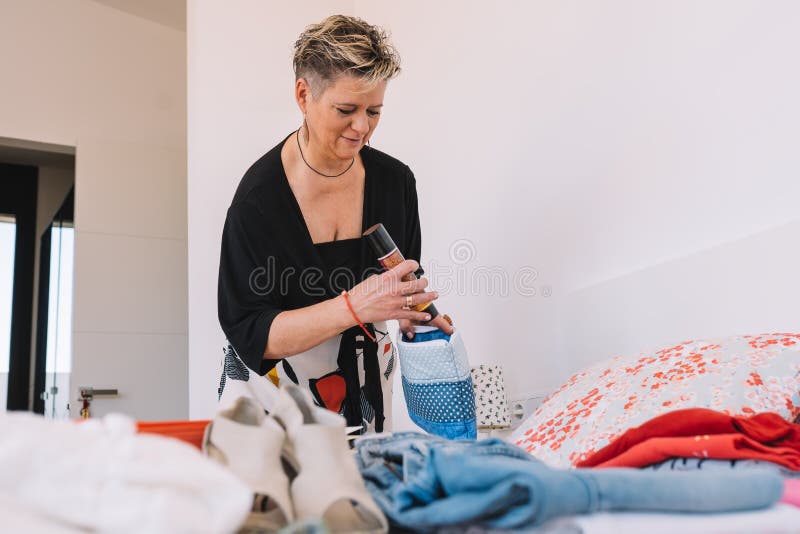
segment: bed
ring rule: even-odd
[[[44,421],[29,414],[7,414],[0,418],[0,468],[0,523],[6,532],[84,533],[88,527],[111,532],[235,532],[237,521],[250,505],[252,495],[230,475],[200,456],[197,448],[207,421],[138,424],[119,416],[77,425],[67,422]],[[553,467],[567,468],[616,439],[622,432],[667,411],[700,405],[726,412],[744,414],[767,411],[779,414],[786,422],[800,416],[800,334],[774,334],[685,342],[651,353],[615,358],[577,373],[551,395],[533,415],[508,439]],[[800,507],[779,503],[766,510],[717,514],[602,513],[554,519],[531,532],[596,534],[634,532],[661,533],[800,533]],[[141,434],[157,434],[178,439],[153,438],[132,448],[118,446]],[[134,493],[118,492],[120,480],[130,485]],[[104,471],[101,466],[131,467],[114,472]],[[82,484],[92,492],[90,496],[77,495]],[[126,511],[131,515],[128,522],[115,516]],[[163,446],[164,450],[153,457],[152,451]],[[161,520],[143,523],[141,517]],[[81,427],[80,440],[74,429]],[[477,525],[470,531],[484,531]],[[87,441],[86,433],[96,433]]]

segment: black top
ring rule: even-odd
[[[363,237],[313,244],[324,265],[332,275],[329,279],[333,289],[339,292],[344,289],[351,289],[354,284],[354,274],[363,270],[360,264],[361,250]]]
[[[252,165],[241,180],[228,211],[222,235],[218,288],[218,315],[221,326],[228,340],[248,367],[264,375],[279,360],[263,360],[271,323],[281,311],[302,308],[333,297],[382,269],[363,238],[314,244],[285,173],[280,154],[287,137]],[[420,260],[421,238],[415,178],[409,167],[398,160],[371,147],[363,147],[360,153],[365,169],[362,232],[376,223],[382,222],[406,258]]]

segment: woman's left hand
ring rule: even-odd
[[[405,339],[411,340],[414,336],[414,326],[416,325],[431,326],[440,329],[448,335],[452,335],[454,331],[453,327],[444,316],[444,315],[440,313],[430,321],[426,322],[421,322],[404,319],[398,319],[400,330]]]

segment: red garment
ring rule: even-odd
[[[781,465],[793,470],[800,470],[800,450],[788,447],[769,447],[741,434],[722,434],[710,435],[706,434],[692,437],[661,437],[651,438],[635,445],[622,453],[594,467],[642,467],[662,462],[671,458],[746,459],[762,460]]]
[[[163,436],[175,438],[190,444],[199,449],[201,448],[202,441],[205,429],[210,421],[206,420],[199,420],[197,421],[175,421],[153,422],[137,422],[137,432],[156,434]]]
[[[739,433],[750,438],[754,441],[765,445],[787,447],[800,451],[800,425],[793,424],[774,413],[762,413],[751,416],[731,416],[724,413],[702,408],[696,408],[673,411],[654,418],[640,426],[630,429],[602,449],[577,464],[576,467],[594,467],[609,461],[635,445],[651,438],[664,437],[682,437],[689,436]]]

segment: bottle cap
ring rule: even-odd
[[[393,240],[381,222],[367,229],[363,234],[364,235],[378,258],[382,258],[397,248],[397,247]]]

